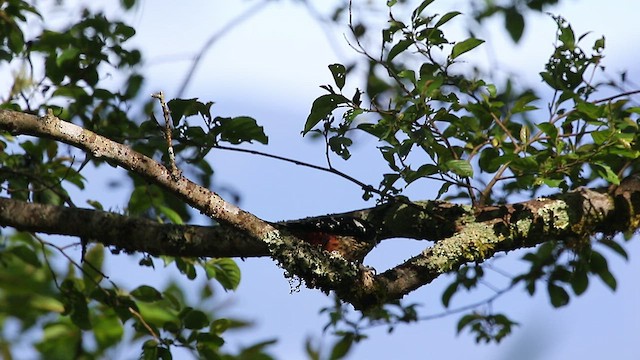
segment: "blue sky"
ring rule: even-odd
[[[270,137],[270,146],[257,149],[323,165],[324,153],[321,145],[300,137],[300,132],[313,100],[323,92],[317,86],[332,82],[327,64],[342,62],[355,57],[339,29],[328,37],[302,6],[281,0],[269,6],[218,41],[207,54],[184,96],[215,101],[214,112],[222,116],[248,115],[257,119]],[[627,245],[631,260],[628,264],[615,256],[609,256],[611,270],[618,277],[619,289],[614,294],[594,278],[585,296],[573,299],[568,308],[552,309],[544,292],[531,298],[519,289],[493,303],[493,310],[505,312],[522,325],[499,346],[476,345],[471,336],[454,334],[457,316],[415,324],[398,326],[390,336],[384,328],[373,329],[368,340],[356,346],[350,358],[435,358],[540,359],[599,358],[636,359],[640,354],[637,344],[640,339],[640,289],[636,277],[640,272],[640,243],[635,239]],[[267,220],[281,220],[351,210],[374,205],[362,201],[359,188],[337,177],[288,164],[237,153],[218,151],[208,156],[215,170],[214,183],[220,186],[231,186],[242,194],[241,207]],[[269,259],[249,259],[240,262],[243,278],[239,291],[220,295],[223,312],[255,321],[256,326],[249,331],[231,334],[226,338],[231,348],[273,338],[280,340],[271,352],[281,359],[304,358],[304,339],[331,341],[321,330],[328,317],[317,314],[320,308],[331,304],[331,299],[318,292],[304,289],[293,293],[281,270]],[[144,1],[131,20],[138,33],[135,41],[147,58],[148,93],[163,90],[169,98],[173,96],[190,63],[183,58],[195,53],[212,33],[254,2],[218,2],[186,1],[179,4],[164,1]],[[628,68],[630,78],[640,79],[635,60],[640,29],[636,23],[640,4],[623,1],[598,2],[565,0],[563,7],[551,10],[568,18],[577,34],[593,30],[593,42],[601,33],[607,37],[606,63],[612,74]],[[487,49],[478,52],[473,61],[496,64],[511,72],[525,74],[524,79],[536,85],[539,81],[538,76],[552,49],[555,25],[547,15],[536,15],[528,18],[523,43],[514,47],[497,22],[479,36],[487,40]],[[385,168],[375,150],[376,143],[364,138],[349,162],[335,162],[338,168],[365,182],[376,184]],[[110,263],[112,279],[134,286],[143,283],[160,284],[174,272],[141,270],[121,254]],[[388,241],[377,248],[366,260],[380,271],[394,265],[427,246],[426,242]],[[104,184],[119,174],[112,168],[102,167],[91,179],[87,197],[102,200],[105,206],[122,209],[126,204],[125,194],[104,194]],[[408,301],[422,303],[421,314],[440,313],[440,295],[450,279],[444,278],[409,295]],[[522,270],[518,251],[492,263],[495,268],[512,273]],[[411,189],[408,194],[415,200],[433,198],[438,185],[425,184]],[[487,287],[477,293],[456,295],[453,306],[463,306],[492,293]],[[436,1],[435,9],[441,13],[467,2]],[[509,281],[489,269],[491,284],[499,287]],[[354,84],[347,93],[362,83],[354,78]],[[466,21],[459,16],[458,27]],[[456,34],[455,23],[450,30]]]

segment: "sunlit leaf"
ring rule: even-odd
[[[473,177],[473,169],[471,165],[468,161],[464,160],[450,160],[446,162],[447,169],[458,175],[462,177]]]
[[[205,270],[208,278],[215,278],[226,290],[235,290],[238,286],[240,282],[241,276],[240,270],[236,263],[233,259],[225,258],[220,258],[218,259],[211,259],[205,263]]]
[[[470,38],[455,44],[453,47],[450,57],[452,60],[469,51],[484,43],[484,40],[474,38]]]

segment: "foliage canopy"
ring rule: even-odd
[[[42,327],[42,337],[33,342],[36,350],[51,359],[102,358],[124,341],[139,342],[143,359],[170,359],[172,347],[184,347],[203,358],[270,358],[265,350],[271,342],[259,343],[231,356],[222,350],[226,330],[246,326],[241,320],[214,317],[208,306],[214,290],[204,287],[198,304],[190,303],[178,283],[162,290],[146,285],[123,290],[101,271],[106,254],[141,253],[140,266],[153,267],[155,263],[173,264],[189,279],[197,278],[199,269],[226,290],[233,291],[241,283],[239,268],[231,257],[271,256],[287,274],[336,297],[335,306],[327,309],[329,324],[341,337],[328,358],[344,358],[353,343],[365,337],[360,328],[366,324],[395,324],[420,320],[416,305],[399,301],[406,295],[443,274],[455,274],[441,298],[445,308],[459,291],[474,289],[484,278],[483,262],[499,252],[537,246],[522,257],[530,269],[513,277],[507,291],[521,285],[532,295],[543,286],[554,308],[569,304],[572,295],[584,294],[593,275],[615,290],[617,283],[601,251],[606,247],[626,259],[625,242],[638,227],[638,134],[640,108],[630,100],[639,91],[625,91],[624,76],[618,81],[602,76],[605,39],[578,33],[561,16],[553,16],[557,30],[554,49],[539,76],[552,95],[541,100],[541,92],[479,72],[466,62],[485,42],[473,36],[453,40],[446,32],[451,22],[464,15],[458,10],[436,15],[429,10],[433,0],[418,2],[407,17],[400,17],[406,1],[387,1],[388,21],[382,32],[354,19],[361,9],[348,2],[336,8],[332,21],[348,23],[352,48],[362,56],[356,63],[328,65],[332,83],[321,86],[324,92],[311,105],[301,135],[322,140],[328,163],[321,166],[239,147],[250,143],[268,144],[267,130],[250,116],[217,117],[213,101],[178,98],[167,101],[162,93],[143,99],[143,54],[126,43],[137,33],[134,28],[97,10],[84,9],[81,17],[60,28],[50,27],[42,4],[11,0],[0,4],[0,69],[11,74],[12,83],[4,86],[0,108],[0,223],[17,231],[4,230],[0,258],[0,322],[16,321],[24,334]],[[275,158],[334,174],[356,184],[373,207],[340,215],[369,225],[379,241],[400,237],[434,241],[433,245],[396,267],[380,273],[309,243],[297,226],[327,219],[323,217],[278,223],[267,222],[236,207],[211,191],[213,170],[206,156],[215,149],[230,149]],[[124,167],[133,186],[123,213],[107,212],[98,201],[89,201],[90,211],[75,203],[68,188],[85,189],[84,167],[106,165]],[[363,134],[376,140],[378,152],[388,168],[376,184],[367,184],[335,168],[331,161],[350,160],[352,147]],[[499,14],[505,18],[505,30],[515,42],[523,36],[526,11],[540,11],[557,0],[510,1],[503,5],[474,3],[470,16],[480,23]],[[469,311],[460,318],[457,331],[471,331],[479,342],[500,342],[517,323],[504,314]],[[38,233],[76,235],[83,248],[82,260],[68,257],[64,246]],[[423,182],[438,185],[438,199],[409,199],[402,191]],[[211,227],[190,226],[192,207],[213,219]],[[2,339],[2,356],[11,358],[13,344],[25,339]],[[357,70],[366,74],[363,90],[352,86]],[[349,304],[361,311],[359,321],[349,319]],[[135,9],[136,1],[120,1],[124,10]],[[318,351],[309,347],[309,356],[319,358]],[[379,40],[380,47],[369,47],[371,39]],[[111,74],[118,74],[116,82],[104,80]],[[153,115],[159,102],[163,116]]]

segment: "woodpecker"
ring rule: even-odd
[[[373,248],[377,244],[375,230],[367,223],[363,220],[351,217],[341,216],[325,216],[278,223],[283,226],[295,236],[306,242],[319,247],[326,251],[339,253],[346,261],[362,263],[363,259]]]

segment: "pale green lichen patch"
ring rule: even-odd
[[[359,268],[355,263],[351,263],[342,258],[339,254],[334,254],[328,253],[309,244],[302,242],[289,240],[276,230],[268,233],[263,240],[267,243],[271,255],[286,272],[288,276],[295,276],[301,278],[310,286],[319,288],[323,290],[331,290],[332,287],[344,281],[350,281],[359,274]]]
[[[543,219],[545,226],[551,229],[561,230],[566,229],[571,225],[569,217],[569,209],[567,203],[564,201],[558,200],[549,202],[542,207],[537,210],[537,215]]]
[[[531,228],[532,224],[532,220],[528,218],[522,218],[524,219],[520,219],[515,222],[515,231],[518,235],[522,236],[526,236],[529,232]]]
[[[503,235],[496,235],[491,226],[483,223],[471,223],[467,225],[463,231],[447,239],[438,242],[433,247],[426,249],[423,253],[425,257],[424,263],[419,265],[425,266],[433,271],[440,273],[448,272],[464,263],[474,261],[482,261],[493,254],[496,244],[504,240]]]
[[[474,213],[474,209],[472,205],[466,204],[462,204],[464,205],[460,205],[463,209],[465,213],[465,215],[461,217],[461,223],[468,223],[470,224],[475,222],[476,221]]]

